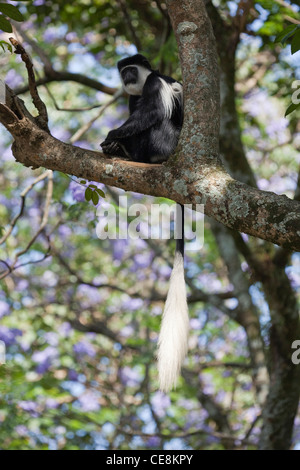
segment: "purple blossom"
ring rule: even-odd
[[[44,337],[46,341],[50,346],[57,347],[58,345],[58,337],[57,333],[53,332],[49,332],[45,333]]]
[[[79,375],[74,369],[70,369],[68,372],[68,379],[71,381],[78,381]]]
[[[94,42],[95,37],[94,33],[90,32],[89,32],[85,34],[83,38],[84,44],[89,44],[93,42]]]
[[[79,342],[73,346],[73,349],[76,355],[80,356],[84,356],[85,355],[91,357],[95,357],[96,353],[94,346],[84,340]]]
[[[158,305],[156,305],[151,308],[151,313],[153,316],[157,316],[162,314],[162,307]]]
[[[271,138],[275,138],[279,139],[279,143],[283,143],[287,140],[286,136],[284,132],[286,129],[288,125],[288,120],[285,118],[277,118],[279,119],[274,119],[270,121],[266,127],[266,131],[269,137]]]
[[[34,362],[38,364],[36,368],[36,371],[41,374],[47,372],[51,366],[54,360],[58,357],[58,353],[56,349],[52,346],[48,346],[43,350],[34,352],[32,359]]]
[[[73,330],[70,323],[68,322],[63,322],[60,326],[58,330],[61,336],[65,337],[69,337],[71,334]]]
[[[196,318],[192,318],[190,321],[190,325],[191,329],[196,329],[194,330],[201,329],[202,325],[200,320]]]
[[[72,230],[66,225],[60,225],[58,228],[58,232],[60,236],[64,239],[70,237],[72,234]]]
[[[15,431],[16,431],[18,435],[23,437],[28,435],[29,433],[28,428],[24,425],[18,425],[15,427]]]
[[[60,126],[61,127],[55,127],[51,129],[51,132],[53,136],[59,140],[66,141],[68,141],[70,138],[70,132]]]
[[[189,409],[190,407],[186,408],[189,410],[187,414],[186,417],[185,426],[184,424],[184,429],[187,430],[191,428],[202,429],[204,429],[205,425],[204,423],[208,416],[208,412],[204,409],[198,410],[191,409],[190,411]]]
[[[134,326],[128,325],[126,326],[120,330],[120,335],[123,337],[128,338],[126,337],[131,337],[133,336],[135,331],[133,327]]]
[[[22,334],[23,334],[21,330],[16,328],[9,328],[5,326],[0,326],[0,340],[4,342],[6,346],[6,347],[12,345],[16,343],[16,340],[17,336],[22,336]]]
[[[78,295],[82,298],[83,297],[88,299],[89,301],[88,305],[93,304],[98,304],[102,301],[102,297],[98,289],[98,288],[83,284],[81,285],[80,285],[77,291]]]
[[[135,370],[127,366],[123,367],[120,372],[120,377],[123,384],[129,386],[129,387],[133,387],[137,386],[140,382],[141,381],[141,377],[139,373]]]
[[[8,147],[2,151],[1,149],[1,159],[3,162],[6,161],[13,161],[14,159],[14,157],[12,153],[11,147]]]
[[[48,409],[55,409],[59,407],[59,402],[53,398],[47,398],[45,402],[45,407]]]
[[[153,436],[149,438],[146,443],[146,446],[150,448],[159,448],[161,444],[161,440],[160,438],[156,436]]]
[[[20,292],[24,292],[29,286],[29,282],[25,279],[18,279],[17,282],[15,289],[15,291]]]
[[[19,407],[23,410],[29,413],[32,417],[36,417],[39,415],[38,410],[38,404],[33,401],[20,401],[19,403]]]
[[[0,318],[2,318],[4,316],[8,315],[10,312],[10,308],[7,302],[0,300]]]
[[[69,188],[71,192],[73,199],[78,202],[84,202],[85,200],[85,191],[86,187],[85,186],[75,182],[76,181],[71,181]]]
[[[70,42],[78,40],[78,37],[76,33],[74,32],[68,32],[66,35],[66,40]]]
[[[142,299],[138,298],[129,298],[122,302],[122,308],[125,310],[134,311],[138,310],[142,308],[144,303]]]
[[[171,403],[169,396],[159,391],[154,394],[151,400],[152,405],[155,412],[160,418],[164,417],[166,414],[166,410],[170,407]]]
[[[10,69],[7,73],[5,78],[5,82],[13,89],[17,88],[19,86],[23,83],[24,80],[22,76],[16,73],[17,72],[13,69]]]
[[[141,268],[146,268],[150,265],[152,264],[153,256],[154,255],[150,252],[148,253],[140,253],[135,255],[133,259],[134,261],[134,265],[132,269],[131,270],[135,271]]]
[[[113,252],[113,259],[116,260],[121,261],[123,258],[125,253],[128,246],[128,240],[124,239],[118,239],[116,240],[111,240]]]
[[[49,27],[44,31],[43,36],[44,41],[50,43],[55,42],[53,41],[59,37],[59,36],[57,28],[53,27]]]
[[[82,394],[78,399],[78,400],[83,411],[87,412],[90,411],[96,411],[100,409],[100,406],[99,401],[97,395],[93,392],[89,390]]]
[[[93,150],[93,148],[90,142],[89,142],[85,140],[79,140],[75,142],[77,147],[83,148],[89,150]]]
[[[159,267],[159,273],[160,277],[167,279],[169,279],[170,275],[171,275],[172,269],[171,267],[167,265],[164,265]]]

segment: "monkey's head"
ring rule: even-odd
[[[123,59],[118,62],[118,68],[123,87],[126,92],[131,95],[141,95],[146,80],[149,75],[153,71],[149,62],[144,56],[140,54],[136,54],[136,55]]]

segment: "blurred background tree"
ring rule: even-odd
[[[5,449],[296,449],[300,446],[300,422],[297,410],[300,387],[300,373],[292,361],[292,340],[300,337],[298,321],[300,280],[300,256],[260,240],[236,233],[206,218],[204,247],[198,252],[188,252],[187,280],[191,321],[189,352],[178,387],[167,396],[157,390],[155,351],[161,315],[173,258],[174,242],[143,240],[99,240],[96,235],[96,207],[84,199],[87,183],[41,169],[33,171],[15,163],[11,151],[11,136],[2,127],[0,137],[0,339],[6,347],[6,363],[0,366],[0,448]],[[31,54],[40,85],[39,92],[48,109],[51,133],[58,138],[84,148],[98,150],[108,131],[123,122],[127,111],[126,99],[114,97],[119,84],[116,63],[122,57],[139,52],[147,56],[155,69],[181,80],[176,43],[164,1],[84,0],[72,2],[41,0],[7,3],[17,7],[25,19],[22,23],[5,18],[13,23],[15,36]],[[205,2],[215,33],[220,58],[222,115],[220,145],[225,164],[234,177],[258,188],[300,199],[299,115],[297,109],[284,118],[296,83],[300,78],[299,51],[292,55],[288,37],[282,47],[275,39],[290,25],[299,26],[299,6],[294,2],[280,0],[232,1]],[[0,56],[1,78],[28,102],[27,81],[23,62],[5,48],[10,35],[4,31],[0,37],[4,50]],[[96,206],[118,205],[117,200],[122,191],[97,183],[100,193]],[[131,193],[130,200],[150,204],[163,200]]]

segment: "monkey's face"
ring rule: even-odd
[[[126,86],[129,84],[136,84],[138,79],[138,70],[136,66],[127,66],[129,67],[125,67],[121,72],[121,77],[125,86]]]
[[[124,89],[128,94],[133,95],[141,95],[146,80],[151,71],[145,67],[138,65],[130,65],[123,68],[120,72],[121,79]]]

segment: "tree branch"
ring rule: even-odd
[[[49,131],[48,124],[48,118],[47,109],[44,103],[40,98],[37,89],[33,67],[32,61],[27,53],[21,44],[13,38],[9,38],[11,43],[15,48],[15,54],[21,55],[22,60],[25,64],[27,69],[29,86],[29,90],[32,98],[33,103],[36,108],[38,112],[38,120],[41,127],[47,131]]]
[[[114,95],[118,89],[116,88],[109,87],[93,79],[81,74],[64,71],[57,71],[53,69],[50,74],[47,70],[47,74],[42,78],[36,81],[36,85],[38,86],[49,83],[59,81],[73,81],[79,83],[88,87],[102,92],[110,95]],[[26,85],[16,89],[15,92],[18,95],[27,92],[30,88]]]
[[[102,153],[85,150],[59,141],[39,128],[29,116],[25,115],[20,118],[10,106],[0,104],[0,120],[14,137],[13,151],[16,161],[35,168],[40,166],[128,190],[150,195],[167,197],[179,203],[200,204],[205,204],[205,213],[228,227],[272,242],[291,250],[300,250],[300,203],[283,196],[253,188],[233,179],[226,171],[219,158],[219,80],[217,56],[212,28],[202,1],[182,0],[168,0],[169,12],[179,46],[184,80],[185,104],[185,120],[176,154],[164,165],[150,165],[105,158]],[[7,89],[7,104],[15,102],[11,92]]]

